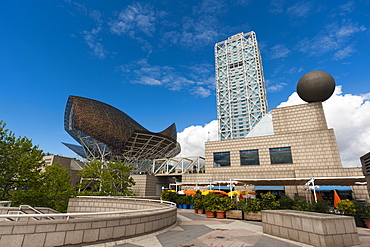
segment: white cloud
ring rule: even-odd
[[[360,166],[359,157],[370,151],[370,124],[369,126],[370,118],[370,94],[361,95],[343,94],[341,86],[337,86],[332,97],[323,103],[324,110],[329,128],[333,128],[334,129],[342,161],[342,165],[346,167]],[[286,102],[282,102],[278,107],[282,107],[304,103],[299,97],[295,91]]]
[[[344,4],[339,6],[340,11],[341,11],[340,15],[347,15],[345,14],[350,13],[354,11],[356,4],[354,1],[350,1]]]
[[[291,17],[296,18],[302,18],[307,17],[310,13],[313,7],[311,2],[307,1],[300,1],[293,5],[293,6],[288,8],[287,11],[287,12]]]
[[[275,85],[268,86],[266,90],[269,92],[278,92],[284,89],[284,87],[288,84],[286,83],[280,82],[282,83],[273,84]]]
[[[353,45],[348,45],[348,46],[340,50],[339,50],[334,54],[333,59],[334,60],[340,60],[351,56],[352,54],[353,53],[357,51],[353,48]]]
[[[109,23],[111,32],[116,33],[114,34],[121,35],[126,34],[133,38],[137,35],[138,31],[139,32],[143,33],[148,36],[152,36],[156,29],[155,24],[156,20],[155,13],[151,5],[147,4],[134,3],[134,4],[128,6],[119,13],[116,19]]]
[[[219,31],[223,28],[219,23],[218,19],[221,14],[225,12],[228,6],[225,3],[225,1],[215,0],[202,0],[198,6],[194,6],[192,13],[182,18],[180,26],[173,30],[166,31],[163,36],[163,42],[169,42],[180,46],[189,49],[195,50],[202,49],[211,45],[217,42],[219,37]]]
[[[122,75],[130,79],[130,83],[135,83],[154,86],[164,86],[171,90],[177,91],[186,89],[198,97],[207,97],[211,94],[211,90],[214,90],[214,69],[212,65],[207,63],[198,64],[190,66],[182,66],[181,72],[170,66],[164,66],[152,65],[148,63],[147,59],[141,59],[126,65],[122,65],[117,68],[118,71],[122,72]],[[133,78],[128,76],[127,75],[133,76]]]
[[[281,44],[279,44],[275,45],[275,46],[271,48],[272,55],[271,56],[272,59],[282,58],[287,57],[290,52],[291,52],[288,48]]]
[[[304,39],[298,43],[297,47],[299,51],[306,53],[310,56],[320,56],[330,52],[338,51],[344,49],[349,46],[348,44],[350,40],[354,38],[355,34],[363,32],[368,29],[366,27],[357,23],[354,23],[349,20],[344,19],[339,25],[337,22],[331,23],[324,28],[321,32],[311,39],[307,38]],[[355,50],[353,45],[349,47],[352,48],[351,53]],[[339,59],[339,55],[333,57],[333,59]]]
[[[203,87],[199,86],[200,87],[195,87],[193,90],[192,94],[196,95],[202,98],[205,98],[211,95],[211,93],[210,89],[207,89]]]
[[[98,27],[96,28],[95,28],[90,31],[83,31],[82,33],[86,43],[92,51],[91,53],[96,57],[100,59],[104,59],[108,53],[106,49],[104,47],[101,42],[101,38],[99,38],[99,35],[98,35],[102,28]]]
[[[300,73],[304,70],[303,69],[302,67],[297,68],[299,67],[294,67],[290,68],[287,72],[289,74],[293,74]]]
[[[271,13],[275,14],[279,14],[283,13],[284,10],[283,9],[284,0],[274,0],[270,2],[269,11]]]
[[[194,156],[203,156],[203,158],[205,154],[204,143],[207,141],[214,141],[218,139],[217,134],[218,130],[218,124],[217,120],[214,120],[209,123],[203,126],[198,125],[196,126],[191,126],[186,128],[181,132],[177,134],[177,139],[181,146],[181,153],[177,156],[181,157]]]

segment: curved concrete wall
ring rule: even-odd
[[[171,205],[158,203],[148,200],[117,199],[111,198],[85,198],[74,198],[70,200],[68,211],[69,213],[104,212],[121,211],[139,209],[146,209],[150,210],[156,208],[156,210],[152,211],[126,213],[119,213],[112,215],[95,216],[87,215],[76,218],[70,218],[67,220],[42,220],[38,221],[32,220],[26,221],[0,222],[0,247],[19,246],[59,246],[71,244],[78,244],[111,239],[131,237],[141,234],[153,232],[170,226],[176,223],[177,217],[176,215],[177,211],[176,207]]]

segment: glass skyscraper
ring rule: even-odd
[[[220,140],[236,139],[246,137],[250,131],[261,119],[267,112],[266,90],[265,88],[261,56],[259,50],[255,32],[252,31],[248,33],[240,33],[233,36],[224,41],[215,44],[216,86],[219,136]]]

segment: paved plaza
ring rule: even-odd
[[[170,229],[164,230],[158,233],[151,234],[138,237],[131,239],[127,239],[103,244],[87,245],[99,247],[107,246],[128,247],[163,247],[198,247],[202,246],[215,247],[239,247],[243,246],[270,247],[281,247],[312,246],[280,238],[262,233],[262,222],[239,220],[207,218],[203,215],[194,214],[193,210],[178,209],[178,225]],[[358,228],[361,245],[356,247],[370,247],[370,229],[362,228]]]

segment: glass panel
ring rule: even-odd
[[[214,167],[230,166],[230,152],[217,152],[219,153],[214,153]]]
[[[291,148],[289,147],[285,147],[281,148],[270,148],[270,156],[271,164],[283,164],[292,163]]]
[[[246,150],[244,151],[240,151],[240,164],[243,165],[259,165],[259,155],[258,150]]]

